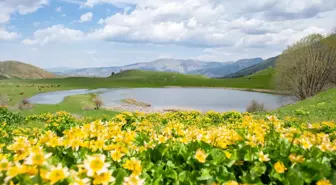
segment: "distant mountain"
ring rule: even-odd
[[[46,71],[42,69],[29,64],[21,63],[23,62],[13,61],[0,61],[0,75],[4,78],[14,78],[33,79],[52,78],[58,77],[54,74]]]
[[[78,69],[74,68],[64,67],[56,67],[54,68],[46,68],[45,70],[52,73],[59,73],[70,72]]]
[[[261,62],[246,68],[234,73],[229,74],[224,76],[224,78],[237,78],[247,76],[263,70],[269,68],[275,67],[276,61],[278,57],[279,56],[277,56],[265,60]]]
[[[193,72],[193,74],[202,74],[211,77],[222,77],[228,74],[231,74],[246,68],[260,63],[264,61],[260,58],[255,58],[253,59],[245,59],[239,60],[235,62],[229,63],[227,65],[214,67],[210,68],[206,68],[199,70]]]
[[[135,69],[140,70],[159,71],[172,72],[176,72],[184,74],[197,74],[204,75],[210,77],[221,77],[227,74],[236,72],[244,68],[254,65],[263,61],[261,58],[255,58],[251,59],[245,59],[234,62],[207,62],[195,60],[190,60],[168,59],[161,59],[150,62],[141,63],[137,63],[129,65],[117,67],[109,67],[89,68],[79,69],[61,73],[58,74],[69,76],[94,76],[105,77],[110,76],[112,72],[117,73],[124,70],[131,70]]]

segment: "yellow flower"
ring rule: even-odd
[[[306,149],[310,149],[312,146],[311,142],[307,139],[303,139],[301,142],[303,148]]]
[[[82,179],[78,178],[74,178],[74,182],[73,182],[68,185],[90,185],[90,179],[86,178]]]
[[[259,161],[264,162],[266,162],[270,160],[268,156],[270,156],[268,154],[264,154],[262,150],[261,152],[258,153]]]
[[[106,171],[108,172],[101,173],[98,175],[94,175],[94,176],[93,184],[106,184],[106,185],[110,183],[110,182],[114,182],[115,180],[114,176],[113,178],[112,176],[112,172],[110,171]]]
[[[289,157],[290,161],[294,163],[300,163],[304,162],[305,158],[301,155],[291,154]]]
[[[127,160],[123,166],[124,168],[129,170],[132,171],[132,174],[138,176],[136,175],[140,175],[142,170],[141,161],[134,159],[130,159],[132,160]]]
[[[274,168],[277,173],[284,173],[287,169],[282,162],[279,161],[274,164]]]
[[[319,180],[317,183],[317,185],[332,185],[332,184],[329,180],[323,179],[324,180]]]
[[[238,182],[234,181],[231,181],[224,183],[224,185],[239,185]]]
[[[19,163],[14,163],[16,164],[10,167],[9,168],[6,174],[8,176],[5,179],[6,183],[7,182],[14,177],[20,174],[21,174],[25,173],[24,166]]]
[[[198,149],[196,152],[195,156],[194,157],[201,163],[205,163],[206,159],[208,155],[201,149]]]
[[[5,158],[3,158],[0,162],[0,171],[7,171],[10,167],[11,165],[9,161]]]
[[[121,159],[125,154],[122,153],[118,150],[113,150],[115,151],[111,151],[111,156],[113,161],[115,161],[119,162]]]
[[[224,151],[225,156],[229,159],[231,158],[232,154],[230,152]]]
[[[132,175],[128,177],[125,177],[124,180],[123,185],[142,185],[144,184],[144,180],[139,178],[139,176]]]
[[[27,159],[26,157],[25,164],[30,165],[41,165],[45,164],[47,159],[52,155],[51,153],[47,154],[44,154],[41,148],[38,149],[32,150],[31,150],[30,154]]]
[[[51,184],[55,184],[55,183],[63,180],[69,176],[68,168],[63,168],[61,164],[60,164],[56,167],[52,167],[48,173],[47,172],[46,177],[50,182]]]
[[[106,163],[105,162],[105,155],[96,155],[92,156],[89,156],[84,162],[84,167],[87,171],[87,176],[92,176],[96,174],[100,174],[108,171],[108,169],[107,169],[110,165]]]
[[[23,152],[28,150],[29,146],[29,142],[28,142],[27,138],[23,137],[16,137],[15,139],[14,137],[15,143],[12,144],[7,147],[9,150],[16,151],[16,152],[19,151]]]

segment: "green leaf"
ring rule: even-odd
[[[165,177],[170,178],[176,180],[177,180],[177,172],[176,171],[172,169],[169,169],[164,172]]]
[[[201,172],[201,176],[196,178],[198,179],[196,180],[205,181],[203,180],[208,180],[212,179],[212,175],[210,174],[210,170],[208,169],[202,169]]]
[[[298,170],[294,169],[290,169],[287,173],[286,180],[286,184],[291,185],[303,185],[304,183],[304,181],[302,175]]]
[[[178,178],[180,182],[182,182],[186,181],[187,176],[187,172],[185,171],[184,171],[180,173]]]
[[[116,179],[115,183],[116,185],[120,184],[121,185],[123,183],[124,177],[128,176],[128,174],[125,169],[121,168],[117,169],[113,174],[114,175]]]
[[[162,176],[161,176],[157,178],[156,178],[153,183],[153,185],[161,185],[162,183]]]
[[[263,163],[256,163],[250,170],[251,177],[254,179],[259,177],[263,175],[266,171],[266,165]]]

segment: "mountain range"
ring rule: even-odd
[[[111,75],[111,73],[118,73],[125,70],[142,70],[157,71],[172,72],[176,72],[184,74],[195,74],[204,75],[213,78],[220,77],[237,72],[248,67],[256,65],[264,61],[262,58],[258,58],[244,59],[236,61],[224,62],[207,62],[195,60],[190,60],[170,59],[167,58],[163,59],[159,59],[154,61],[141,63],[137,63],[123,66],[101,67],[93,68],[71,69],[66,68],[65,70],[61,68],[57,69],[47,69],[48,71],[64,76],[86,76],[107,77]]]
[[[237,78],[251,75],[255,73],[263,70],[269,68],[274,68],[276,64],[276,61],[279,56],[277,56],[265,60],[255,65],[253,65],[249,67],[243,69],[237,72],[226,75],[222,78]]]

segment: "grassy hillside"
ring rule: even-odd
[[[297,103],[283,107],[273,112],[280,116],[284,117],[285,116],[290,116],[295,117],[301,120],[306,121],[314,122],[317,121],[328,121],[326,120],[333,121],[331,120],[336,121],[336,88],[335,88],[319,93],[319,94],[313,97]]]
[[[158,72],[150,71],[132,70],[128,70],[108,78],[100,78],[78,77],[74,77],[58,79],[25,80],[24,83],[43,84],[47,84],[60,85],[67,88],[84,88],[93,89],[97,88],[120,87],[156,87],[175,86],[198,87],[227,87],[234,88],[257,89],[272,89],[272,76],[263,74],[257,74],[253,76],[249,77],[240,78],[234,79],[211,79],[204,76],[198,75],[186,75],[177,73],[169,72]]]
[[[39,68],[32,65],[27,64],[15,61],[2,61],[4,62],[0,62],[0,76],[4,76],[11,77],[27,79],[27,78],[36,79],[50,78],[54,78],[57,76],[44,70]]]
[[[95,110],[93,109],[94,103],[93,105],[92,98],[95,96],[92,94],[85,94],[83,95],[77,95],[66,97],[63,102],[55,105],[41,105],[37,104],[33,105],[33,109],[28,109],[21,112],[25,115],[28,115],[44,113],[52,112],[65,111],[75,115],[92,117],[95,118],[99,118],[106,117],[108,114],[108,117],[112,117],[118,113],[116,112],[102,109],[100,110]]]
[[[274,67],[276,63],[276,61],[278,57],[272,57],[260,63],[247,68],[241,70],[235,73],[234,73],[224,76],[224,78],[237,78],[247,76],[257,72],[261,71],[265,69]]]

